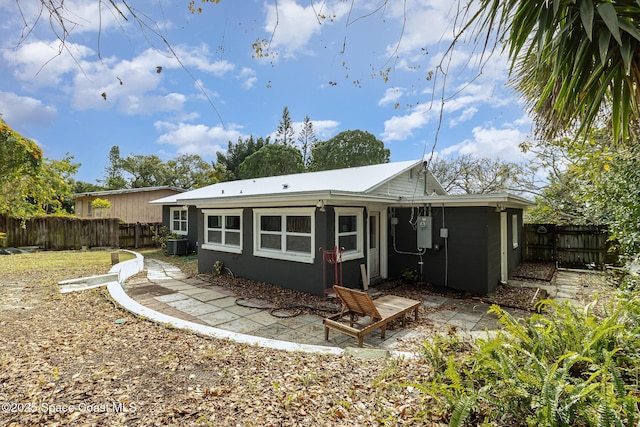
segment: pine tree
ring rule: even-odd
[[[286,105],[283,110],[283,115],[276,132],[276,142],[286,146],[293,145],[294,141],[294,131],[291,120],[288,107]]]
[[[311,162],[311,153],[313,148],[318,140],[316,136],[314,131],[313,124],[308,115],[304,119],[302,129],[298,137],[298,141],[300,142],[300,149],[302,154],[304,167],[307,169]]]
[[[123,176],[122,159],[120,156],[120,151],[119,146],[115,145],[111,147],[109,154],[109,164],[105,168],[105,178],[103,181],[107,189],[121,189],[126,188],[127,184]]]

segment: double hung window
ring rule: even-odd
[[[242,253],[242,209],[237,210],[203,210],[204,216],[204,233],[203,248],[228,252],[238,253]]]
[[[171,220],[170,221],[170,231],[173,233],[183,235],[187,235],[188,231],[188,210],[184,208],[171,208],[170,211]]]
[[[344,249],[342,257],[343,260],[355,259],[364,257],[363,243],[364,239],[363,214],[362,209],[346,208],[335,208],[335,226],[336,246]]]
[[[516,214],[512,215],[512,248],[514,249],[518,248],[519,244],[520,228],[518,222],[518,216],[519,215]]]
[[[286,210],[276,209],[254,209],[254,255],[264,257],[312,263],[314,259],[314,237],[315,221],[313,208],[291,208]]]

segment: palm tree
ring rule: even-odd
[[[482,37],[483,49],[491,49],[490,42],[492,36],[503,43],[511,64],[512,84],[523,96],[533,115],[540,136],[546,139],[559,137],[568,132],[582,136],[593,126],[608,122],[616,143],[627,138],[631,123],[639,120],[640,92],[640,4],[635,0],[514,0],[477,0],[470,3],[478,9],[465,26],[465,30],[472,31],[476,37]]]

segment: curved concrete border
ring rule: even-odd
[[[343,350],[339,348],[313,345],[301,344],[265,338],[233,332],[209,326],[199,324],[175,318],[171,316],[160,313],[144,306],[132,299],[125,293],[123,288],[119,283],[111,282],[106,286],[112,297],[116,302],[129,311],[138,315],[154,321],[166,324],[176,328],[187,329],[199,334],[210,337],[230,339],[236,342],[241,343],[282,350],[329,354],[337,355],[342,354]]]
[[[345,353],[345,349],[334,347],[316,345],[302,344],[260,337],[234,332],[183,320],[150,309],[137,302],[127,295],[123,286],[126,280],[144,270],[144,257],[139,253],[127,250],[122,250],[135,255],[134,259],[122,262],[115,265],[110,269],[109,274],[59,283],[66,286],[60,292],[68,292],[87,289],[99,286],[105,285],[111,296],[118,304],[131,313],[141,316],[152,321],[165,324],[175,328],[186,329],[204,336],[231,340],[235,342],[279,350],[334,355],[341,355]],[[408,352],[388,351],[392,357],[412,358],[416,356]],[[72,282],[79,284],[90,282],[88,286],[75,286],[69,287]],[[99,283],[99,278],[107,279]]]

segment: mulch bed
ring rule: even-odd
[[[551,262],[547,262],[543,263],[522,263],[518,265],[512,274],[512,279],[525,280],[537,280],[550,282],[553,278],[556,268],[555,263]]]
[[[494,293],[484,296],[475,295],[450,288],[437,286],[427,283],[408,283],[398,279],[394,280],[388,280],[369,287],[373,297],[388,294],[392,294],[420,300],[433,296],[445,297],[450,299],[479,301],[490,304],[497,304],[504,308],[513,308],[528,311],[533,311],[536,302],[546,298],[547,293],[535,286],[543,283],[551,284],[556,267],[552,264],[534,264],[522,263],[513,275],[521,283],[527,283],[531,286],[515,287],[499,285]],[[227,275],[214,276],[201,274],[196,277],[206,283],[210,283],[222,286],[232,291],[239,297],[245,299],[255,298],[267,301],[275,308],[325,316],[339,311],[339,307],[332,301],[322,296],[317,296],[302,292],[283,288],[270,284]]]

